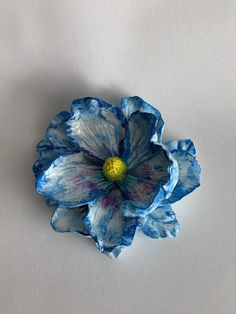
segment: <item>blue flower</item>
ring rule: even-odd
[[[164,123],[159,111],[138,97],[131,97],[121,99],[121,107],[112,106],[101,99],[93,98],[85,98],[72,101],[71,112],[62,112],[56,115],[49,125],[44,139],[38,144],[36,149],[41,156],[32,167],[36,177],[36,185],[37,191],[45,196],[49,205],[58,207],[51,220],[52,228],[59,232],[76,232],[94,239],[99,250],[112,257],[117,257],[123,248],[131,245],[137,228],[148,236],[154,238],[175,237],[179,230],[179,225],[175,215],[170,205],[179,200],[199,186],[200,167],[196,159],[196,151],[191,140],[170,141],[162,145],[162,135]]]

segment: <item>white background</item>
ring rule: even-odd
[[[0,0],[0,314],[106,314],[110,313],[165,314],[232,314],[236,313],[236,254],[235,209],[236,189],[236,23],[236,1],[196,0],[123,0],[72,1]],[[136,238],[133,245],[115,261],[98,252],[92,241],[75,234],[60,234],[53,231],[49,224],[52,211],[34,189],[34,178],[30,168],[37,157],[34,149],[36,144],[43,136],[50,119],[59,111],[69,109],[71,100],[77,97],[92,96],[100,97],[118,105],[120,96],[138,95],[161,110],[165,123],[165,139],[191,138],[195,143],[202,168],[202,186],[173,207],[181,224],[181,234],[174,240],[153,240],[140,234]]]

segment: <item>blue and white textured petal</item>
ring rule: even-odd
[[[161,144],[152,144],[149,153],[149,157],[135,168],[129,169],[126,177],[120,185],[127,200],[121,205],[125,216],[145,216],[154,210],[162,201],[170,196],[178,180],[178,164],[169,152]]]
[[[89,236],[89,234],[83,220],[87,213],[88,208],[86,205],[84,206],[73,208],[66,208],[62,206],[59,206],[54,213],[51,220],[51,225],[54,230],[58,232],[78,232],[82,234],[82,235]]]
[[[86,100],[77,100],[72,103],[72,118],[67,123],[68,127],[67,132],[69,136],[73,139],[74,143],[82,149],[103,160],[112,156],[119,156],[120,147],[125,137],[128,126],[127,121],[120,108],[114,106],[110,106],[101,100],[90,98]]]
[[[68,150],[71,151],[69,152],[74,151],[75,147],[73,143],[69,137],[67,135],[66,130],[66,126],[67,128],[66,122],[70,119],[71,115],[69,112],[63,111],[56,115],[52,121],[50,123],[48,128],[46,132],[46,139],[50,142],[51,142],[55,149],[60,150],[58,149],[63,149],[62,153],[63,153]]]
[[[175,140],[166,142],[165,145],[169,151],[173,153],[173,152],[181,150],[187,152],[194,157],[196,157],[196,151],[195,147],[193,143],[190,139],[185,139],[183,140]]]
[[[38,192],[49,198],[54,200],[64,207],[77,207],[86,204],[97,196],[111,185],[111,183],[107,181],[103,175],[101,165],[97,164],[97,159],[88,155],[84,152],[80,152],[72,155],[62,156],[56,159],[46,171],[37,180],[36,185]]]
[[[127,97],[129,98],[123,97],[121,100],[122,109],[127,119],[130,119],[131,115],[136,111],[149,113],[154,115],[156,118],[155,135],[154,133],[153,140],[157,143],[161,143],[164,124],[164,122],[162,119],[160,112],[155,108],[149,104],[147,103],[141,98],[137,96],[132,96],[134,97]]]
[[[165,145],[170,151],[174,158],[177,160],[179,168],[179,178],[175,188],[172,193],[169,199],[165,200],[162,204],[170,204],[175,202],[179,200],[191,192],[195,189],[200,186],[200,175],[201,169],[199,164],[196,159],[196,151],[194,146],[191,140],[182,140],[178,141],[168,141]]]
[[[76,113],[76,112],[80,112],[93,111],[98,113],[100,109],[100,108],[107,109],[113,107],[105,101],[103,99],[90,97],[85,97],[87,98],[82,98],[73,100],[71,107],[71,109],[72,115]]]
[[[150,154],[150,150],[151,140],[155,131],[156,117],[149,113],[144,113],[137,111],[130,116],[129,122],[129,130],[128,135],[125,139],[125,146],[129,148],[125,150],[125,157],[124,159],[129,169],[134,167],[138,165],[148,158]]]
[[[141,229],[144,233],[146,235],[149,237],[159,239],[157,238],[161,238],[170,237],[171,238],[176,236],[179,231],[180,230],[178,221],[176,219],[175,213],[173,212],[171,206],[169,205],[165,205],[167,206],[160,206],[155,209],[152,213],[148,215],[144,218],[143,219],[141,223]]]
[[[36,177],[42,174],[50,165],[53,161],[61,155],[71,154],[78,150],[73,143],[66,133],[66,122],[70,117],[70,113],[65,111],[64,111],[57,114],[50,123],[47,129],[45,139],[39,142],[36,147],[36,151],[40,154],[40,158],[35,163],[33,167],[33,171]]]
[[[123,248],[131,245],[135,232],[137,225],[137,219],[124,217],[121,211],[121,205],[124,199],[119,189],[115,188],[102,195],[101,195],[92,202],[89,203],[89,212],[85,219],[85,223],[91,235],[96,242],[98,249],[105,253],[111,257],[117,257]]]
[[[45,170],[48,169],[51,164],[54,160],[60,156],[60,153],[56,152],[52,147],[52,149],[48,148],[47,153],[47,155],[43,155],[34,163],[33,167],[33,171],[37,179],[38,176],[42,175]]]

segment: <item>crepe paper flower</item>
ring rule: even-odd
[[[72,101],[71,112],[62,112],[56,115],[49,125],[44,139],[36,147],[40,157],[32,167],[36,177],[36,185],[37,191],[45,196],[49,205],[57,207],[51,221],[52,228],[59,232],[76,232],[94,239],[99,250],[112,257],[117,257],[123,248],[128,247],[132,243],[136,230],[140,230],[146,235],[153,238],[175,237],[179,230],[179,225],[171,205],[191,192],[200,185],[199,181],[200,167],[196,159],[196,151],[191,140],[170,141],[161,145],[164,122],[159,111],[138,97],[130,97],[121,99],[121,107],[112,106],[101,99],[93,98],[85,98]]]

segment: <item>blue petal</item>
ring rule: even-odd
[[[64,111],[59,113],[58,113],[50,123],[46,133],[46,136],[44,140],[40,141],[36,147],[36,151],[40,154],[40,158],[35,163],[33,167],[33,171],[36,177],[40,175],[50,166],[53,161],[61,155],[71,154],[72,153],[78,151],[78,150],[74,145],[67,135],[65,130],[66,128],[66,121],[70,118],[70,113]]]
[[[73,115],[74,114],[77,112],[84,112],[91,111],[98,112],[100,108],[101,109],[108,109],[112,107],[113,106],[109,104],[103,100],[98,98],[87,97],[85,98],[77,99],[73,100],[71,107],[71,111]]]
[[[89,234],[83,220],[87,213],[87,205],[79,207],[73,208],[67,208],[60,206],[57,208],[52,217],[51,221],[51,225],[54,230],[58,232],[78,232],[84,235],[88,236]]]
[[[145,217],[141,223],[141,229],[144,233],[146,235],[149,237],[158,239],[159,238],[171,237],[169,238],[176,237],[176,236],[179,231],[180,230],[178,221],[176,219],[175,213],[173,212],[171,206],[169,205],[165,205],[167,206],[162,206],[158,207],[150,214]]]
[[[149,157],[150,151],[151,140],[155,131],[156,117],[149,113],[142,113],[138,111],[131,115],[129,122],[129,130],[128,135],[125,139],[125,145],[129,150],[126,149],[125,153],[125,157],[123,157],[128,167],[128,168],[132,168],[136,166]]]
[[[33,171],[36,177],[37,177],[43,174],[44,171],[49,168],[49,167],[54,160],[60,156],[60,152],[57,151],[52,148],[49,148],[48,146],[47,153],[43,155],[34,163],[33,167]]]
[[[57,149],[72,150],[74,150],[74,146],[71,140],[67,135],[66,130],[66,126],[67,128],[66,122],[70,119],[71,115],[69,112],[64,111],[59,113],[58,113],[50,123],[46,133],[46,139]]]
[[[200,174],[201,170],[200,166],[195,157],[196,151],[194,146],[191,140],[181,140],[179,141],[168,141],[165,145],[170,151],[174,158],[177,160],[179,168],[179,179],[175,188],[172,194],[169,199],[164,202],[165,204],[169,203],[170,204],[175,202],[179,200],[191,192],[195,189],[200,186]]]
[[[135,112],[137,111],[144,112],[152,114],[156,117],[156,122],[155,133],[153,139],[156,143],[160,143],[162,139],[162,135],[163,131],[164,123],[161,116],[160,112],[155,108],[147,103],[141,98],[137,96],[133,96],[135,97],[128,97],[130,98],[123,97],[121,101],[122,109],[127,119],[130,119],[131,115]]]
[[[41,140],[36,146],[36,150],[40,155],[41,156],[45,156],[43,155],[47,154],[48,150],[51,149],[52,151],[53,147],[53,146],[51,142],[45,139],[43,140]]]
[[[183,140],[175,140],[166,142],[165,145],[169,151],[173,153],[173,152],[181,150],[187,152],[194,157],[196,157],[196,151],[195,147],[193,143],[190,139],[185,139]]]
[[[119,189],[115,188],[113,190],[101,195],[89,204],[89,212],[85,219],[85,223],[89,232],[96,242],[97,246],[101,251],[105,253],[111,257],[117,257],[123,248],[131,245],[135,232],[137,225],[137,219],[129,218],[123,216],[121,209],[121,204],[124,200],[122,195]]]
[[[51,207],[57,207],[58,205],[58,204],[55,200],[48,198],[46,198],[47,205]]]
[[[77,146],[82,150],[86,151],[103,160],[111,156],[119,156],[119,152],[128,127],[126,118],[124,116],[120,108],[111,106],[107,104],[102,100],[90,98],[84,98],[86,99],[77,100],[72,103],[72,118],[67,123],[68,127],[67,132]]]
[[[149,151],[149,157],[142,163],[133,169],[129,169],[126,177],[120,185],[127,200],[123,203],[122,208],[126,216],[145,216],[154,210],[162,201],[170,196],[178,180],[178,164],[168,151],[166,151],[165,147],[161,145],[152,144]]]
[[[75,207],[83,205],[94,198],[105,189],[111,185],[103,176],[101,165],[97,163],[97,159],[90,156],[83,152],[81,152],[76,154],[58,157],[45,172],[37,180],[36,184],[38,192],[49,198],[54,200],[65,207]]]

